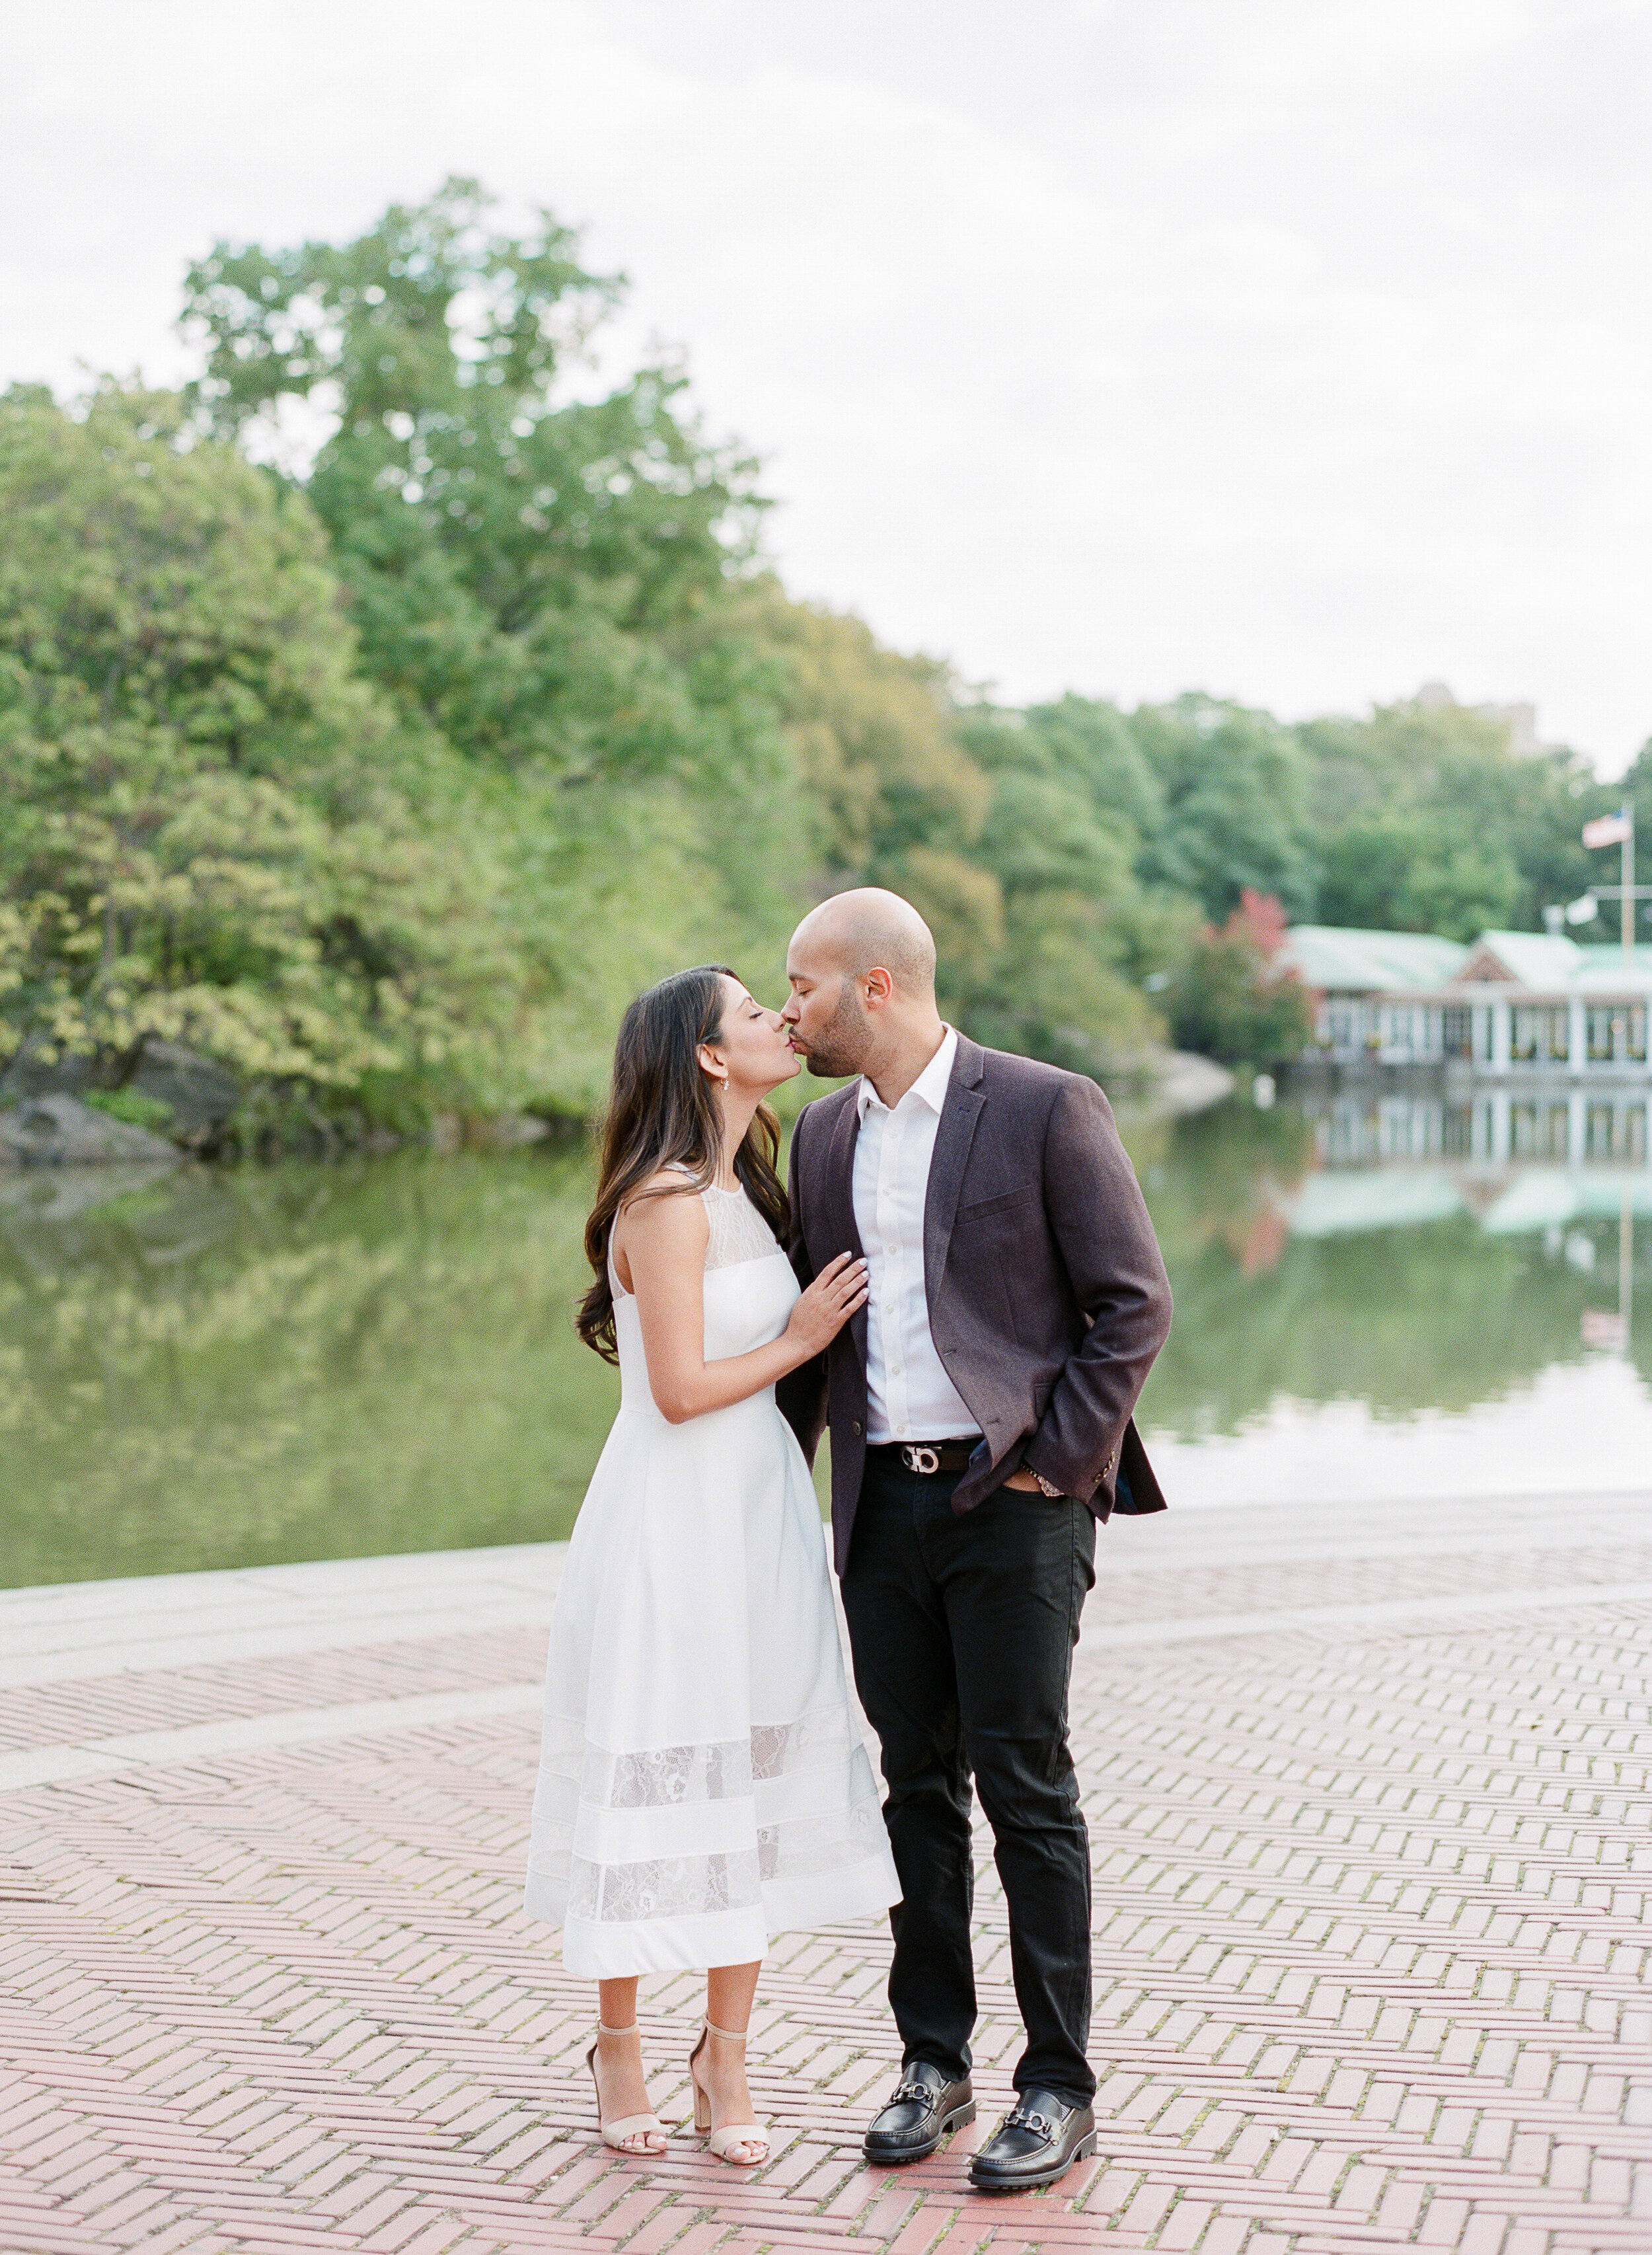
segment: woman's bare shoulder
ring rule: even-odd
[[[684,1170],[665,1166],[637,1185],[620,1210],[615,1222],[629,1237],[643,1233],[685,1243],[708,1239],[709,1225],[697,1183]]]
[[[702,1268],[709,1241],[709,1222],[696,1185],[678,1168],[663,1168],[637,1186],[616,1213],[609,1243],[622,1285],[629,1293],[636,1289],[630,1259],[634,1251],[648,1272],[657,1277],[685,1269]]]

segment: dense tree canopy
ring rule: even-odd
[[[760,565],[755,465],[701,430],[678,369],[647,364],[606,389],[570,375],[622,284],[584,267],[576,240],[547,214],[519,235],[495,232],[475,184],[458,180],[347,244],[220,245],[189,274],[184,316],[201,374],[182,396],[104,385],[79,403],[17,390],[0,401],[0,1050],[83,1050],[116,1087],[149,1038],[181,1038],[236,1068],[258,1113],[417,1120],[434,1110],[587,1109],[601,1093],[612,1024],[628,993],[671,964],[719,956],[777,995],[784,934],[802,907],[843,883],[882,882],[910,895],[937,930],[947,1012],[979,1036],[1107,1075],[1169,1034],[1238,1058],[1287,1050],[1300,1036],[1302,998],[1272,993],[1269,963],[1281,916],[1468,935],[1488,924],[1529,926],[1599,875],[1578,839],[1583,820],[1619,800],[1566,750],[1518,755],[1502,721],[1435,699],[1294,726],[1199,693],[1131,711],[1072,695],[1016,712],[966,695],[942,660],[889,650],[857,618],[791,600]],[[1626,783],[1652,839],[1652,745]]]
[[[1582,821],[1613,800],[1580,759],[1564,749],[1518,755],[1511,748],[1506,723],[1455,705],[1413,703],[1379,709],[1367,723],[1332,720],[1310,722],[1298,731],[1312,765],[1315,825],[1325,840],[1318,914],[1324,922],[1438,932],[1464,940],[1487,926],[1539,927],[1543,906],[1577,896],[1595,875],[1580,840]]]
[[[35,394],[0,403],[0,506],[9,526],[0,572],[0,753],[8,783],[0,838],[0,997],[11,1039],[96,1053],[117,1085],[147,1037],[183,1039],[241,1071],[255,1106],[363,1106],[378,1113],[539,1101],[582,1107],[601,1087],[606,1026],[630,988],[718,925],[717,880],[668,777],[649,795],[571,787],[537,769],[502,776],[367,676],[327,536],[306,497],[210,439],[191,442],[176,400],[105,389],[76,417]],[[739,699],[727,735],[731,766],[745,758]]]
[[[8,1001],[18,1026],[55,1042],[126,1052],[148,1034],[182,1036],[247,1071],[352,1084],[464,1034],[477,1005],[453,951],[453,903],[468,881],[464,854],[445,856],[396,786],[393,718],[360,678],[322,531],[307,504],[221,448],[179,449],[175,401],[105,391],[74,421],[39,397],[14,395],[0,407],[0,509],[9,525],[0,575],[0,743],[9,783],[0,866],[12,912]]]
[[[564,397],[556,380],[620,286],[580,267],[574,239],[547,215],[524,237],[492,234],[476,184],[451,180],[426,207],[391,209],[371,233],[345,246],[310,243],[273,251],[221,244],[187,277],[186,327],[201,341],[206,369],[194,393],[217,436],[237,439],[304,401],[331,425],[305,482],[352,600],[366,669],[464,751],[510,767],[537,761],[567,776],[688,768],[727,751],[693,667],[676,659],[670,636],[720,591],[749,544],[755,465],[706,441],[679,410],[685,379],[665,366],[645,367],[596,401]]]

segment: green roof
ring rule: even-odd
[[[1578,943],[1567,936],[1492,929],[1480,933],[1474,950],[1489,949],[1522,985],[1533,988],[1558,989],[1569,986],[1579,969],[1585,952]]]
[[[1637,946],[1627,965],[1620,947],[1609,945],[1582,945],[1567,936],[1490,929],[1481,933],[1471,947],[1431,935],[1325,925],[1298,925],[1289,928],[1276,963],[1278,970],[1294,969],[1309,988],[1323,993],[1421,994],[1454,984],[1473,956],[1487,951],[1511,977],[1516,988],[1541,997],[1578,992],[1599,994],[1652,993],[1652,946]]]
[[[1430,935],[1347,927],[1295,924],[1287,931],[1279,959],[1281,967],[1294,968],[1307,987],[1318,990],[1366,993],[1425,989],[1448,982],[1471,952],[1456,942]]]
[[[1638,992],[1652,990],[1652,945],[1640,945],[1632,950],[1627,966],[1621,946],[1594,945],[1580,947],[1571,984],[1587,993],[1606,993],[1612,990]]]

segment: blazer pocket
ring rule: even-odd
[[[957,1211],[954,1226],[1023,1207],[1041,1200],[1042,1191],[1040,1184],[1031,1183],[988,1198],[960,1207]]]

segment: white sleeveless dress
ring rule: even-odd
[[[610,1261],[622,1401],[578,1517],[554,1610],[525,1900],[528,1914],[563,1928],[565,1963],[576,1975],[601,1978],[751,1962],[764,1956],[771,1933],[882,1913],[900,1895],[873,1775],[847,1696],[818,1506],[805,1461],[770,1389],[673,1427],[660,1415],[650,1392],[636,1302],[621,1289]],[[798,1295],[791,1267],[743,1191],[701,1192],[710,1226],[704,1287],[706,1358],[731,1358],[777,1338]]]

